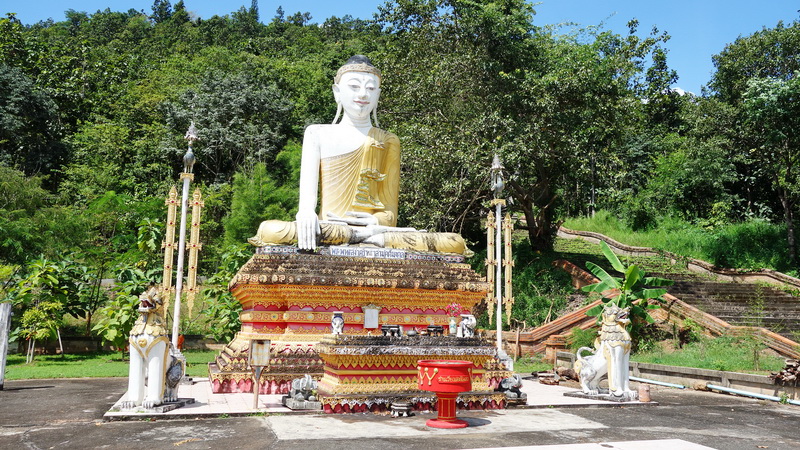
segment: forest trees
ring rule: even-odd
[[[800,198],[800,134],[800,70],[787,79],[769,78],[754,78],[749,80],[743,96],[742,110],[744,123],[753,133],[753,139],[758,146],[751,153],[759,168],[771,182],[778,195],[783,210],[789,248],[789,259],[792,264],[796,261],[796,246],[794,215]]]
[[[736,126],[740,131],[735,140],[735,150],[740,156],[738,187],[748,193],[761,187],[769,187],[759,201],[771,206],[770,197],[777,197],[787,231],[790,264],[795,266],[797,249],[794,219],[800,197],[800,176],[797,165],[800,160],[800,107],[798,101],[800,95],[800,21],[796,20],[789,26],[780,21],[774,28],[765,28],[749,36],[739,38],[712,59],[717,69],[709,85],[715,96],[735,109]]]
[[[461,232],[478,240],[480,211],[488,190],[487,169],[493,153],[500,153],[509,174],[510,194],[514,200],[512,209],[521,212],[526,219],[531,245],[538,249],[551,249],[562,197],[576,185],[586,185],[590,176],[589,164],[619,143],[640,104],[635,89],[647,58],[668,37],[656,34],[641,39],[636,36],[636,22],[631,22],[630,36],[623,37],[607,32],[592,36],[589,43],[581,42],[577,36],[560,36],[533,24],[534,10],[529,3],[519,0],[479,1],[418,1],[387,2],[378,18],[388,36],[380,62],[387,66],[385,103],[392,124],[404,144],[404,181],[408,195],[401,204],[407,208],[406,218],[416,225]],[[440,195],[427,197],[417,193],[434,191]]]
[[[475,248],[483,243],[481,223],[489,193],[488,169],[495,152],[505,161],[509,211],[524,218],[532,248],[548,249],[561,218],[606,208],[648,227],[656,223],[658,214],[676,214],[704,226],[747,217],[781,218],[791,232],[800,199],[798,176],[797,72],[800,64],[800,24],[778,24],[737,40],[714,58],[717,69],[705,97],[681,96],[670,89],[678,75],[668,66],[665,32],[641,32],[634,20],[624,35],[593,28],[566,34],[536,21],[535,6],[524,0],[392,0],[381,6],[374,20],[331,17],[316,21],[307,13],[287,14],[281,9],[265,21],[256,1],[228,15],[203,18],[191,15],[191,1],[154,0],[151,11],[67,11],[63,20],[24,25],[10,13],[0,19],[0,275],[22,281],[35,271],[34,260],[68,260],[65,293],[59,296],[60,311],[84,317],[101,333],[111,310],[92,318],[108,300],[98,282],[135,269],[146,273],[158,265],[158,224],[163,221],[163,197],[179,171],[186,129],[192,120],[199,130],[197,180],[206,197],[201,275],[212,275],[262,219],[293,217],[302,131],[307,124],[329,122],[335,113],[330,86],[335,70],[352,54],[368,54],[383,72],[380,124],[400,136],[403,147],[400,221],[403,226],[463,233]]]

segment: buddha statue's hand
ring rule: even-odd
[[[309,250],[316,250],[317,238],[320,234],[320,227],[317,215],[312,211],[302,211],[297,213],[296,217],[297,235],[297,244],[300,249]]]
[[[329,212],[327,215],[328,219],[334,222],[342,223],[353,226],[369,226],[378,224],[378,219],[371,214],[362,212],[349,212],[345,213],[345,218]]]

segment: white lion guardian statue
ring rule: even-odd
[[[595,350],[588,347],[582,347],[576,352],[577,360],[573,368],[579,376],[582,390],[586,395],[597,395],[602,393],[599,384],[603,376],[608,375],[609,393],[615,397],[626,397],[634,400],[638,395],[629,388],[629,362],[631,346],[631,337],[625,327],[631,320],[627,317],[631,308],[621,308],[613,303],[606,304],[601,315],[601,328],[598,338],[595,342]],[[593,352],[588,356],[581,355],[586,351]]]
[[[129,384],[126,398],[121,405],[121,409],[133,409],[140,406],[147,410],[166,402],[173,402],[177,400],[177,386],[185,371],[185,364],[182,358],[178,358],[168,338],[163,312],[163,303],[157,288],[151,286],[147,291],[140,295],[138,311],[140,315],[131,331],[129,340],[130,356]]]

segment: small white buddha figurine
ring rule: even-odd
[[[428,233],[409,228],[396,228],[397,219],[400,175],[400,142],[396,135],[377,128],[376,109],[380,94],[381,73],[366,56],[357,55],[351,58],[338,71],[334,79],[333,92],[337,105],[337,113],[332,124],[318,124],[309,126],[305,131],[302,153],[298,211],[295,222],[269,220],[262,222],[256,235],[248,240],[255,246],[278,244],[297,244],[300,249],[313,250],[319,245],[331,245],[365,243],[381,247],[435,252],[464,254],[467,250],[463,238],[455,233]],[[319,214],[315,211],[318,199],[320,204]],[[374,127],[370,116],[376,120]]]

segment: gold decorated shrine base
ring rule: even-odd
[[[476,338],[434,337],[427,336],[403,337],[330,336],[323,339],[317,349],[324,363],[324,374],[319,383],[318,389],[322,398],[333,396],[355,394],[403,393],[419,393],[417,361],[429,359],[467,361],[471,363],[472,385],[474,391],[491,391],[490,380],[486,376],[486,366],[494,357],[495,349],[491,344]]]
[[[505,407],[504,397],[495,395],[494,390],[505,372],[494,370],[496,365],[495,348],[490,342],[477,338],[459,338],[447,336],[419,336],[405,337],[340,335],[324,337],[316,348],[324,364],[324,374],[318,384],[319,397],[326,412],[371,411],[393,403],[412,404],[412,409],[425,410],[435,407],[436,401],[435,397],[419,388],[419,364],[421,360],[437,359],[447,365],[447,360],[469,365],[463,376],[458,374],[435,375],[438,383],[457,383],[471,385],[471,390],[461,402],[461,408],[484,409]]]
[[[317,348],[320,341],[332,333],[331,322],[334,312],[340,313],[344,321],[343,334],[349,336],[378,337],[381,325],[399,325],[405,332],[414,329],[420,333],[432,324],[448,328],[447,304],[458,303],[469,313],[487,294],[491,286],[467,264],[439,255],[414,252],[392,253],[403,258],[337,256],[323,249],[322,254],[303,253],[292,247],[276,246],[253,256],[231,280],[229,287],[234,296],[242,305],[241,330],[209,366],[213,392],[252,392],[253,382],[247,359],[250,339],[271,339],[271,364],[263,371],[259,386],[262,393],[288,393],[291,381],[307,373],[316,379],[323,379],[323,363]],[[410,355],[374,355],[370,364],[386,368],[386,372],[374,374],[374,379],[355,382],[351,375],[340,372],[342,384],[355,394],[370,391],[398,392],[404,389],[396,380],[409,378],[408,371],[415,368]],[[342,361],[339,367],[331,366],[331,373],[349,367],[349,362]],[[362,247],[352,247],[360,251],[343,253],[370,254]],[[482,366],[485,361],[476,359],[475,364]]]

